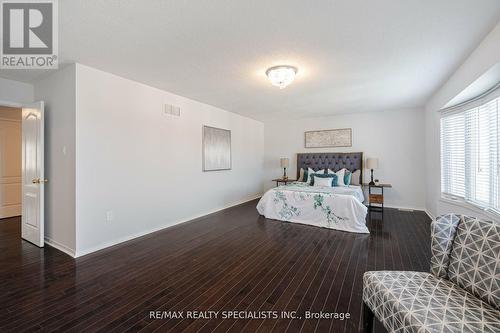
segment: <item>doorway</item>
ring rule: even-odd
[[[40,247],[44,246],[44,189],[47,181],[44,177],[44,118],[43,101],[27,105],[18,105],[10,103],[0,103],[0,224],[3,219],[11,221],[15,219],[20,220],[22,238]]]
[[[19,224],[22,211],[22,140],[22,108],[0,106],[0,219],[19,217]]]

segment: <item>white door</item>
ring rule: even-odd
[[[47,180],[44,177],[44,106],[43,102],[38,102],[23,107],[22,112],[22,217],[22,238],[40,247],[44,246],[44,187]]]

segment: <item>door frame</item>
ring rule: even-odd
[[[6,100],[0,100],[0,106],[10,107],[17,108],[21,108],[25,106],[25,104],[14,102],[4,101]]]

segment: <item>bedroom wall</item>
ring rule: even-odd
[[[262,194],[264,135],[263,123],[98,70],[77,63],[76,166],[76,180],[77,254],[80,255],[236,204],[255,198]],[[232,170],[212,172],[202,172],[202,128],[203,124],[232,130]],[[174,117],[162,114],[162,106],[165,102],[181,107],[181,117]]]
[[[75,192],[75,139],[76,95],[76,66],[72,64],[54,72],[35,83],[35,99],[45,101],[45,177],[49,179],[49,183],[45,187],[45,242],[71,255],[75,254],[76,247]]]
[[[34,93],[34,88],[32,84],[11,80],[0,78],[0,101],[8,102],[21,103],[29,103],[33,101]]]
[[[374,171],[375,178],[392,184],[393,188],[385,191],[385,204],[389,206],[424,210],[425,206],[425,197],[424,181],[421,177],[424,164],[424,140],[422,136],[424,129],[424,112],[420,108],[411,110],[389,111],[339,115],[330,117],[271,121],[265,122],[265,174],[264,187],[267,189],[275,186],[271,179],[281,176],[283,171],[280,167],[279,161],[280,157],[289,157],[290,161],[289,175],[295,177],[296,173],[296,153],[309,152],[345,152],[362,151],[365,157],[379,157],[379,169]],[[353,128],[353,145],[349,148],[332,148],[310,149],[304,148],[304,132],[311,130],[332,129],[337,128]],[[369,181],[369,170],[363,170],[365,180]]]
[[[426,144],[425,163],[426,205],[428,211],[431,215],[436,216],[452,212],[471,215],[486,218],[491,218],[491,215],[485,214],[483,211],[467,205],[454,203],[441,198],[440,183],[440,116],[438,111],[451,100],[479,78],[491,68],[500,63],[500,22],[484,39],[456,71],[451,75],[449,79],[434,95],[428,102],[425,109],[425,138]]]

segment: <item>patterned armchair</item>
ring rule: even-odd
[[[365,333],[372,331],[373,317],[377,317],[389,332],[407,333],[414,332],[487,332],[496,333],[500,332],[500,223],[482,220],[475,218],[450,214],[439,217],[431,225],[432,246],[431,273],[404,271],[376,271],[366,272],[363,277],[363,312]]]

